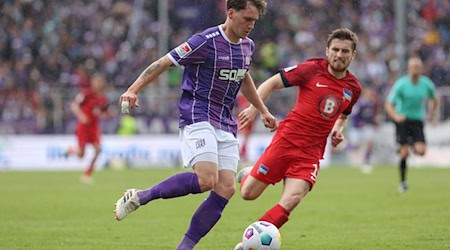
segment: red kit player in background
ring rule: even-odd
[[[94,169],[94,166],[101,149],[100,144],[101,133],[100,120],[102,118],[109,118],[116,115],[108,109],[108,103],[107,98],[104,94],[104,87],[106,83],[105,78],[100,74],[94,74],[91,80],[90,88],[86,88],[77,95],[71,104],[71,109],[77,119],[76,135],[78,142],[78,147],[70,147],[66,152],[66,156],[71,155],[75,155],[82,159],[85,154],[85,149],[87,144],[91,144],[94,148],[94,155],[89,164],[89,165],[80,178],[80,181],[84,183],[91,183],[92,181],[91,175]]]
[[[332,146],[336,146],[344,140],[343,131],[347,122],[347,117],[351,112],[361,93],[361,85],[355,77],[347,69],[356,55],[357,35],[348,29],[336,29],[328,37],[326,51],[327,59],[311,59],[294,66],[282,70],[261,84],[258,89],[258,93],[263,100],[267,100],[273,90],[294,86],[299,88],[298,95],[295,107],[290,113],[279,125],[278,129],[271,142],[254,166],[241,170],[237,179],[241,181],[241,196],[246,200],[253,200],[260,196],[268,185],[284,181],[284,188],[279,202],[265,213],[259,220],[270,222],[279,228],[287,222],[290,214],[315,184],[319,169],[319,160],[323,158],[328,136],[332,136]],[[238,114],[242,127],[255,118],[256,114],[255,108],[251,106]],[[238,244],[235,249],[240,249]]]
[[[253,131],[254,125],[256,120],[255,120],[248,122],[244,128],[240,129],[239,128],[239,133],[242,137],[241,141],[240,142],[240,147],[239,151],[241,162],[241,166],[246,167],[248,167],[249,162],[248,151],[248,145],[249,139]],[[238,114],[246,108],[250,106],[250,102],[242,95],[240,93],[237,97],[237,110]],[[241,126],[239,123],[239,127]]]

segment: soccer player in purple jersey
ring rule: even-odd
[[[177,249],[192,249],[212,228],[220,218],[223,210],[235,191],[235,178],[239,157],[239,146],[236,138],[237,124],[232,112],[239,90],[260,113],[263,124],[273,132],[277,127],[276,118],[270,113],[258,95],[253,81],[248,72],[255,47],[254,42],[247,37],[258,19],[265,12],[266,4],[265,0],[227,0],[227,16],[224,23],[194,35],[185,42],[149,66],[137,79],[120,98],[120,102],[128,101],[131,108],[139,106],[137,94],[170,66],[185,66],[182,81],[182,93],[179,104],[180,118],[180,138],[182,146],[183,167],[191,167],[195,171],[176,174],[146,190],[128,189],[116,203],[115,216],[120,221],[131,212],[155,199],[165,199],[211,191],[209,196],[198,208],[192,217],[190,225]]]
[[[374,146],[375,133],[379,123],[379,109],[380,105],[377,94],[373,88],[369,86],[365,86],[362,90],[362,94],[358,102],[354,106],[350,123],[351,127],[348,136],[351,151],[362,154],[362,160],[361,171],[367,174],[371,173],[372,169],[371,158]]]

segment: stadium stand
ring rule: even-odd
[[[147,65],[158,57],[158,33],[170,32],[168,48],[175,47],[196,31],[219,22],[224,18],[224,1],[198,0],[194,1],[168,0],[170,26],[168,31],[162,31],[158,18],[158,0],[143,1],[142,9],[136,9],[132,1],[101,0],[95,1],[84,0],[76,1],[32,0],[20,1],[7,0],[0,2],[0,134],[62,134],[73,133],[74,119],[69,108],[70,101],[80,88],[88,85],[90,74],[99,70],[108,78],[110,99],[115,102],[123,91]],[[267,15],[261,18],[250,35],[257,43],[257,53],[252,64],[252,73],[257,83],[280,68],[292,65],[307,58],[324,56],[323,44],[317,43],[315,37],[323,37],[336,27],[347,27],[357,32],[360,39],[357,57],[350,69],[364,84],[374,87],[383,98],[398,75],[400,65],[396,57],[395,34],[394,1],[384,0],[357,1],[295,0],[270,1]],[[414,0],[407,1],[407,55],[417,54],[423,58],[427,74],[442,91],[440,115],[442,121],[450,118],[450,1]],[[179,90],[179,72],[176,68],[168,74],[168,84],[158,84],[168,86],[164,99],[154,92],[147,93],[141,97],[141,108],[134,113],[138,120],[139,133],[153,132],[170,133],[177,131],[177,98]],[[277,96],[282,98],[271,98],[268,105],[274,114],[283,117],[286,113],[286,102],[293,103],[295,94],[281,91]],[[115,133],[119,118],[105,124],[105,133]]]

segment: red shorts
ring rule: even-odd
[[[91,127],[79,126],[78,128],[77,126],[76,134],[78,141],[79,148],[83,148],[89,143],[95,145],[95,144],[99,145],[100,143],[100,129],[97,127]]]
[[[311,183],[311,190],[314,185],[320,168],[319,159],[313,160],[301,157],[301,148],[297,147],[282,137],[275,135],[272,141],[261,156],[254,166],[250,174],[255,178],[267,184],[274,184],[279,182],[286,177],[305,180]]]

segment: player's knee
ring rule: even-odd
[[[243,188],[242,187],[240,191],[241,197],[245,200],[253,200],[255,199],[247,189]]]
[[[236,189],[233,178],[219,178],[219,180],[217,184],[216,183],[213,189],[217,194],[227,199],[228,201],[233,196],[236,191]]]
[[[225,184],[219,182],[214,189],[216,193],[220,194],[223,198],[224,197],[229,200],[234,194],[236,192],[236,188],[235,185]]]
[[[420,156],[424,156],[426,152],[426,150],[424,149],[415,149],[415,154]]]
[[[205,175],[199,176],[198,174],[198,181],[202,192],[208,191],[214,188],[218,183],[218,178],[216,175],[210,174],[209,175]]]
[[[416,145],[414,145],[414,153],[417,155],[421,156],[425,155],[426,151],[426,147],[423,143],[419,143]]]
[[[247,187],[243,186],[240,191],[241,197],[245,200],[254,200],[259,196],[258,193],[254,192],[255,191]]]
[[[408,157],[409,153],[407,146],[406,148],[402,147],[400,150],[400,156],[402,159],[406,159]]]
[[[226,187],[226,192],[228,197],[229,195],[230,199],[235,193],[236,192],[236,188],[235,185],[230,186]]]
[[[85,154],[85,151],[84,150],[80,150],[77,152],[77,156],[80,158],[83,158]]]

